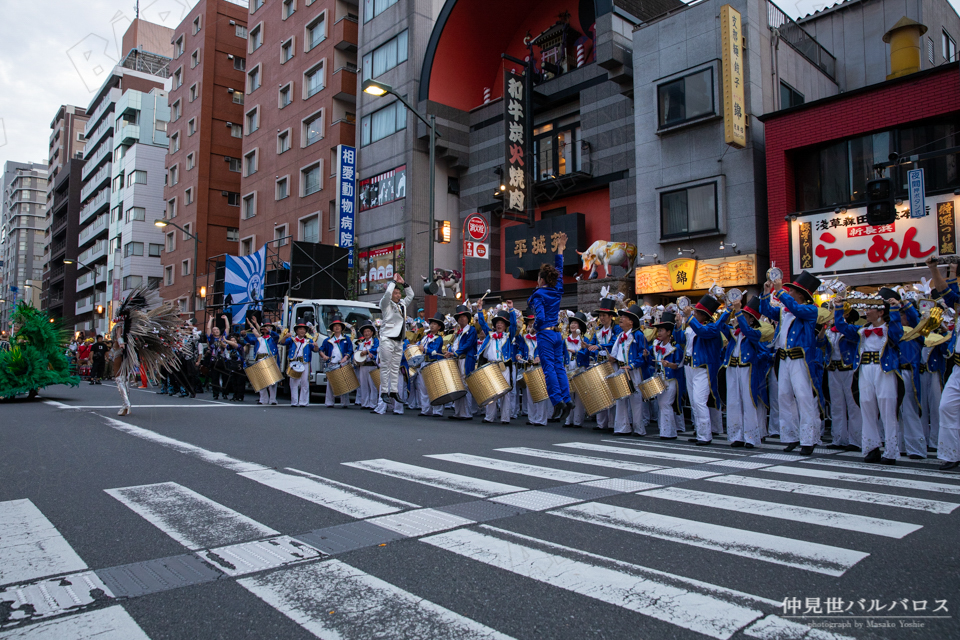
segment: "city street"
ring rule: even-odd
[[[885,467],[863,464],[856,455],[819,448],[811,459],[782,453],[774,441],[754,450],[732,449],[719,437],[710,448],[646,438],[616,438],[592,429],[482,424],[407,416],[375,416],[363,409],[260,407],[250,395],[242,405],[132,391],[133,415],[117,418],[118,396],[113,385],[46,388],[40,401],[2,404],[0,417],[0,638],[154,638],[425,638],[958,638],[960,475],[937,472],[934,459]]]

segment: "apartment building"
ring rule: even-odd
[[[341,0],[251,0],[249,8],[247,50],[242,120],[233,124],[243,130],[243,153],[241,161],[240,236],[239,255],[251,254],[268,242],[285,245],[284,238],[332,244],[335,240],[331,225],[334,191],[333,170],[337,145],[355,145],[356,121],[358,4]]]
[[[238,254],[243,133],[242,124],[244,109],[247,45],[247,6],[228,0],[200,0],[174,31],[171,69],[169,151],[165,159],[167,176],[163,197],[165,204],[164,218],[169,223],[164,229],[161,295],[166,300],[177,300],[184,313],[195,311],[204,304],[195,290],[193,304],[190,299],[194,281],[205,284],[207,256]]]
[[[2,202],[0,213],[0,292],[0,329],[9,331],[11,327],[11,314],[16,302],[26,299],[39,307],[42,281],[44,245],[43,233],[46,210],[47,180],[48,176],[46,163],[26,163],[9,161],[4,164]]]

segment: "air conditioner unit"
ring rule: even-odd
[[[233,88],[229,88],[227,89],[228,93],[234,93],[234,89]]]
[[[227,197],[229,194],[229,192],[227,191],[221,191],[221,195],[225,197]]]
[[[229,25],[234,26],[236,25],[236,22],[234,20],[230,20],[229,23]]]
[[[232,54],[228,54],[227,56],[228,60],[233,60],[234,58],[234,56]]]
[[[227,128],[232,128],[233,124],[234,123],[228,122],[225,123]]]

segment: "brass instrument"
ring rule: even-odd
[[[929,311],[924,313],[917,325],[904,333],[900,341],[909,341],[921,337],[925,338],[940,326],[943,319],[943,310],[939,307],[934,307]]]

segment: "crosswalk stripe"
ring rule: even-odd
[[[55,527],[29,499],[0,502],[0,584],[24,582],[47,576],[85,570],[86,565]]]
[[[399,511],[406,506],[418,506],[374,494],[324,478],[299,472],[302,475],[290,475],[271,469],[266,469],[238,474],[241,476],[277,490],[356,518],[364,518],[382,515]]]
[[[903,458],[902,461],[911,464],[934,465],[938,465],[943,464],[941,460],[934,458],[926,458],[915,460],[907,458]],[[864,456],[864,452],[841,452],[837,455],[841,457],[850,458],[858,458],[862,459]]]
[[[299,540],[286,536],[264,540],[240,543],[208,550],[199,555],[228,575],[237,576],[279,567],[321,557],[321,552]]]
[[[277,531],[183,486],[173,482],[160,483],[104,490],[109,494],[169,536],[191,550],[195,550],[225,545],[278,535]]]
[[[675,487],[668,487],[644,492],[643,496],[761,516],[865,533],[899,539],[922,528],[922,526],[896,521],[825,510],[691,490]]]
[[[764,616],[759,607],[772,608],[780,603],[701,582],[565,547],[482,524],[481,530],[461,529],[422,538],[421,542],[500,569],[609,604],[615,605],[670,624],[711,637],[725,640],[741,629]]]
[[[544,511],[558,507],[581,502],[583,498],[562,495],[545,491],[532,490],[509,494],[490,498],[490,501],[518,507],[532,511]]]
[[[590,443],[573,442],[555,444],[554,446],[622,455],[641,457],[664,459],[678,462],[699,463],[713,462],[722,459],[713,457],[688,455],[669,452],[665,452],[643,448],[629,448],[594,444]]]
[[[688,545],[833,576],[840,576],[869,554],[857,551],[789,538],[647,512],[601,503],[586,503],[562,508],[548,513],[569,519]]]
[[[131,616],[120,606],[112,606],[49,621],[45,621],[26,627],[0,632],[0,640],[86,640],[92,638],[99,640],[150,640]]]
[[[739,486],[834,499],[916,510],[942,514],[949,514],[960,505],[941,501],[834,487],[779,481],[766,478],[759,478],[737,475],[710,477],[706,482],[715,482]]]
[[[639,473],[648,472],[663,468],[659,466],[590,456],[522,447],[496,449],[496,451],[520,455],[573,463],[603,467]]]
[[[849,461],[829,460],[819,459],[818,458],[801,460],[801,463],[849,469],[858,469],[876,472],[878,470],[876,464]],[[882,471],[886,474],[907,475],[936,478],[945,480],[950,479],[960,480],[960,476],[947,476],[943,472],[909,468],[897,465],[892,467],[884,467]]]
[[[366,520],[368,522],[410,537],[417,537],[475,523],[475,521],[459,516],[430,508],[425,508],[392,515],[383,516]]]
[[[385,459],[374,459],[370,460],[341,463],[347,466],[461,493],[483,498],[526,490],[525,488],[436,470]]]
[[[848,482],[868,484],[906,489],[910,489],[949,494],[960,495],[960,485],[953,485],[881,476],[877,476],[835,472],[805,467],[796,467],[776,466],[763,469],[762,471]]]
[[[246,578],[238,581],[240,585],[317,637],[358,640],[375,637],[387,637],[399,639],[454,638],[461,640],[509,640],[509,636],[422,598],[337,560],[329,560]]]
[[[523,475],[564,483],[577,483],[605,479],[605,476],[576,472],[485,457],[459,453],[451,454],[432,454],[425,457],[498,471]]]
[[[668,445],[646,439],[619,438],[615,439],[602,439],[601,442],[647,449],[652,448],[656,450],[662,449],[682,453],[686,452],[699,455],[704,451],[703,447],[687,443],[684,434],[680,434],[677,440]],[[711,455],[726,456],[736,458],[750,455],[749,451],[738,448],[711,446],[709,450]]]
[[[87,570],[79,573],[74,573],[52,577],[26,584],[16,584],[0,591],[0,601],[3,614],[0,618],[0,626],[32,622],[60,615],[68,611],[75,611],[94,605],[105,597],[110,598],[115,597],[109,587],[92,571]]]

